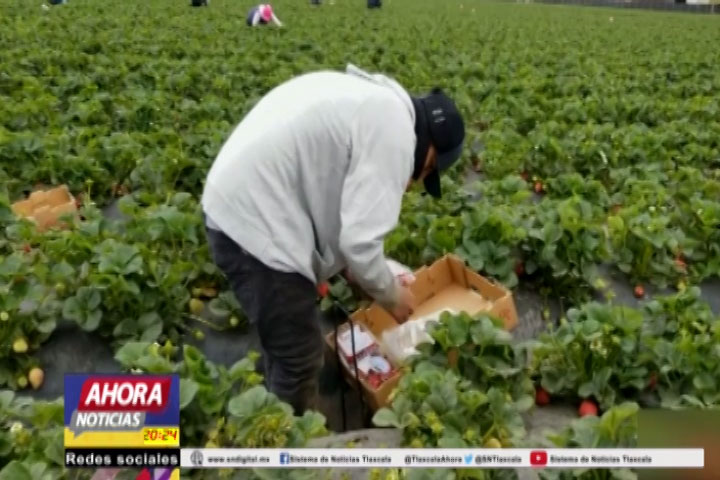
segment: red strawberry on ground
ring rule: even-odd
[[[25,253],[30,253],[31,251],[32,250],[30,245],[26,243],[23,245],[23,249]]]
[[[641,285],[636,285],[634,289],[634,293],[635,297],[639,299],[644,297],[645,295],[645,291],[643,286]]]
[[[675,264],[680,270],[685,271],[687,267],[687,265],[682,255],[678,255],[675,260]]]
[[[657,383],[658,378],[656,372],[652,372],[650,375],[648,383],[648,388],[651,390],[655,390]]]
[[[525,272],[524,267],[524,265],[522,261],[518,261],[515,266],[514,269],[515,272],[518,277],[523,276]]]
[[[592,400],[586,399],[580,405],[578,412],[580,417],[591,416],[597,416],[598,412],[597,406]]]
[[[328,283],[324,282],[317,286],[317,291],[319,296],[324,298],[328,295],[329,291],[329,287]]]
[[[536,388],[535,402],[539,406],[544,406],[550,403],[550,396],[548,392],[540,386]]]
[[[542,182],[538,181],[534,183],[534,190],[536,194],[540,194],[543,193],[544,189]]]

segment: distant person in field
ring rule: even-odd
[[[247,25],[253,27],[260,25],[265,25],[271,22],[275,23],[278,27],[284,26],[274,13],[271,4],[261,4],[252,8],[248,14],[247,21]]]
[[[196,7],[204,6],[208,6],[209,4],[209,0],[191,0],[191,6]]]
[[[382,4],[381,0],[368,0],[367,3],[367,8],[370,9],[376,8],[380,8]]]
[[[52,5],[60,5],[67,4],[67,0],[49,0],[49,3]]]

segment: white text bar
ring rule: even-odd
[[[182,448],[181,453],[181,467],[186,468],[406,468],[623,468],[702,468],[704,464],[704,449],[498,449],[375,449],[371,448],[305,449],[294,449]]]

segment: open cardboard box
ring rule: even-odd
[[[49,228],[60,225],[59,219],[64,215],[69,214],[73,214],[77,212],[76,201],[65,184],[48,190],[39,190],[31,193],[28,199],[16,202],[11,207],[13,211],[16,215],[30,219],[36,223],[38,230],[43,231]]]
[[[410,288],[417,297],[418,306],[408,321],[414,320],[443,309],[449,309],[474,315],[483,312],[491,313],[503,320],[506,329],[511,330],[517,325],[517,315],[512,295],[508,289],[485,278],[466,267],[462,259],[454,255],[446,255],[429,266],[423,267],[415,272],[416,280]],[[350,316],[353,322],[362,326],[372,334],[376,340],[380,340],[384,331],[399,325],[393,316],[377,304],[373,304],[367,308],[357,310]],[[360,378],[364,394],[371,407],[376,410],[389,404],[388,398],[403,374],[399,372],[383,383],[378,389],[374,389]],[[335,350],[334,331],[326,335],[326,341],[331,349]],[[352,385],[356,384],[354,375],[344,368],[345,375]],[[347,324],[339,328],[350,328]]]

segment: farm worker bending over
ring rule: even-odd
[[[256,26],[259,24],[263,25],[267,24],[271,21],[275,23],[278,27],[283,25],[275,15],[271,5],[269,4],[261,4],[252,8],[248,14],[247,21],[247,26]]]
[[[207,176],[202,201],[210,248],[217,266],[225,273],[251,324],[258,330],[265,363],[265,373],[268,389],[293,406],[297,414],[315,406],[318,390],[318,374],[322,365],[323,345],[316,301],[318,284],[341,272],[347,273],[355,283],[403,323],[414,310],[415,297],[391,272],[384,254],[384,237],[397,226],[403,194],[414,182],[423,182],[426,190],[436,198],[441,194],[439,172],[449,168],[460,156],[465,133],[463,120],[453,101],[437,88],[425,97],[412,97],[395,81],[383,75],[367,73],[350,64],[344,72],[322,71],[300,75],[278,86],[265,95],[244,118],[223,145]]]

